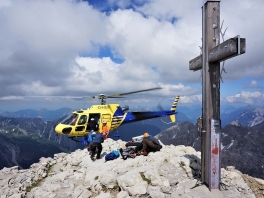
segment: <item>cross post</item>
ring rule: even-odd
[[[189,61],[189,70],[196,71],[202,69],[202,116],[197,121],[198,129],[201,135],[201,179],[210,189],[220,189],[221,169],[221,160],[220,156],[221,148],[221,130],[220,107],[220,62],[238,55],[245,53],[245,39],[239,36],[230,39],[220,44],[220,0],[211,0],[205,2],[202,8],[202,54]]]

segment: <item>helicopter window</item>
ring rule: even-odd
[[[85,128],[85,126],[77,126],[75,129],[75,131],[83,131]]]
[[[71,125],[75,125],[76,121],[78,118],[78,114],[72,113],[74,114],[71,114],[64,119],[61,123],[64,124]]]
[[[78,123],[78,125],[82,125],[86,123],[87,121],[87,116],[86,115],[82,115],[79,120]]]

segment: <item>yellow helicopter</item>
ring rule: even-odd
[[[124,124],[153,118],[169,116],[172,122],[176,122],[175,112],[180,96],[176,96],[174,101],[170,110],[163,111],[145,112],[128,112],[129,108],[128,106],[122,107],[118,104],[106,104],[106,98],[121,98],[125,95],[154,90],[162,88],[158,87],[157,88],[153,88],[124,93],[111,95],[101,94],[98,95],[98,100],[99,98],[101,104],[92,106],[86,110],[78,110],[73,112],[62,121],[55,126],[56,133],[69,136],[71,138],[84,136],[91,132],[90,125],[89,127],[90,120],[95,120],[98,124],[98,132],[102,132],[103,123],[106,123],[110,132],[118,128],[119,126]],[[95,95],[90,97],[95,98]]]

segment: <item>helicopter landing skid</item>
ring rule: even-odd
[[[69,137],[70,139],[76,142],[81,142],[79,140],[73,139],[76,137]]]

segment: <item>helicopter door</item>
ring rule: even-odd
[[[100,114],[98,113],[91,113],[93,114],[89,114],[89,119],[87,129],[89,131],[91,130],[98,131],[99,124],[100,118]],[[94,126],[95,125],[97,126]]]

